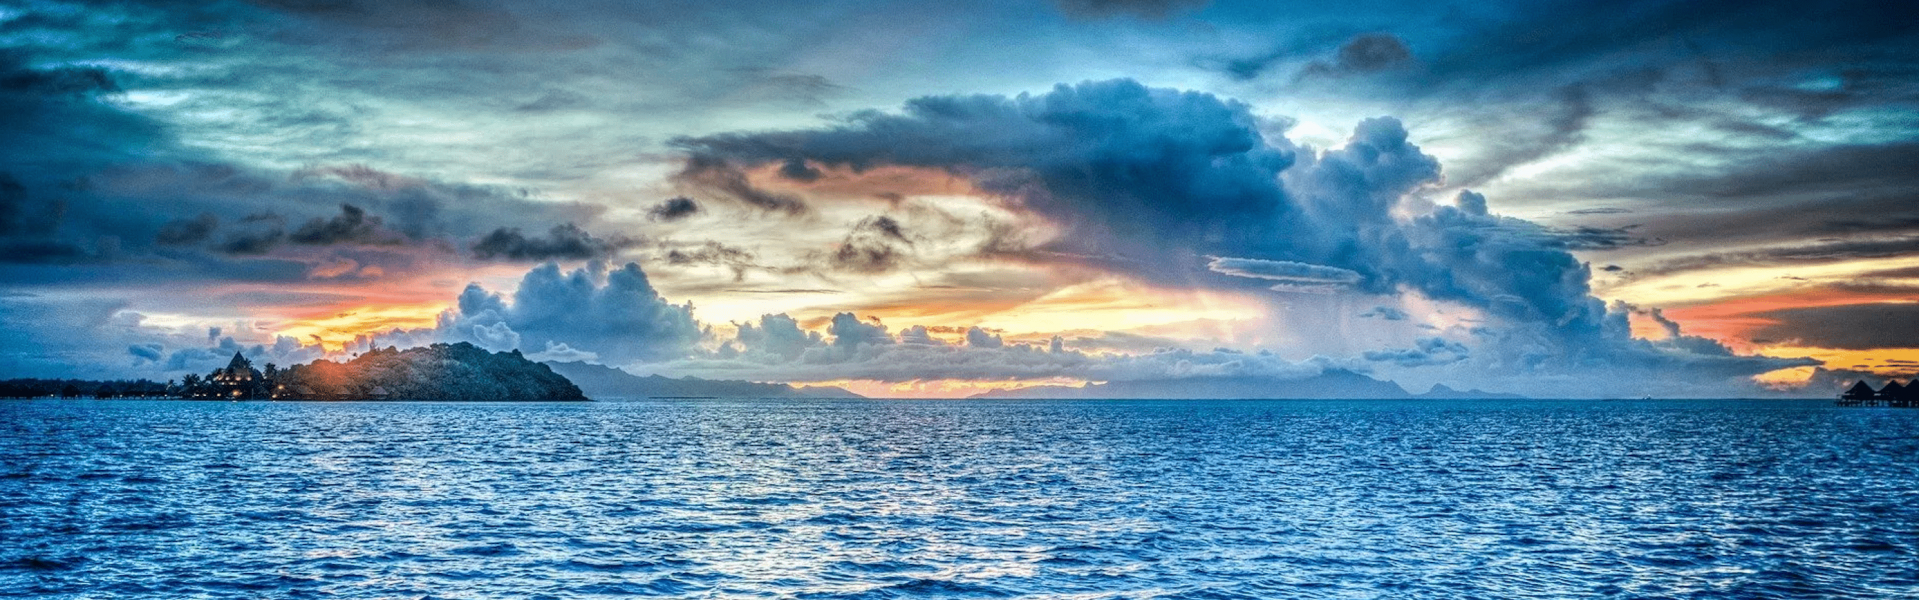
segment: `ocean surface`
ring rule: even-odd
[[[1919,598],[1919,410],[1836,408],[1823,401],[607,401],[577,404],[324,403],[0,400],[0,596],[64,598],[590,598],[632,596],[703,598]]]

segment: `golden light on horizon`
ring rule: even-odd
[[[1090,382],[1065,376],[1031,380],[993,380],[989,381],[953,379],[917,380],[901,382],[891,382],[852,379],[803,382],[790,382],[795,386],[825,386],[842,388],[869,398],[954,399],[967,397],[995,390],[1012,390],[1043,386],[1056,386],[1079,387]]]
[[[328,352],[338,352],[359,336],[376,335],[398,329],[415,329],[433,327],[439,314],[448,308],[444,303],[406,305],[375,305],[359,306],[326,313],[290,317],[275,331],[275,335],[293,337],[303,344],[318,343]]]

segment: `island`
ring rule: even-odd
[[[727,380],[711,380],[692,377],[670,378],[657,375],[637,376],[617,368],[588,363],[555,361],[544,363],[596,397],[620,397],[674,399],[750,398],[761,399],[788,398],[862,398],[859,394],[838,387],[826,386],[794,386],[790,384]]]
[[[342,363],[323,359],[304,365],[295,365],[282,370],[269,363],[264,370],[255,369],[246,358],[237,352],[228,366],[201,377],[190,375],[181,383],[177,396],[200,399],[515,401],[584,401],[588,399],[577,386],[545,365],[525,358],[519,351],[489,352],[467,342],[451,344],[440,343],[402,350],[392,347],[370,350]]]
[[[987,391],[970,397],[978,399],[1416,399],[1442,400],[1519,400],[1527,397],[1514,394],[1487,392],[1476,389],[1460,391],[1438,383],[1423,394],[1410,394],[1396,383],[1384,381],[1345,369],[1330,369],[1314,376],[1289,380],[1266,377],[1205,377],[1089,383],[1081,386],[1042,386]]]

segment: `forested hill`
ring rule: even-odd
[[[273,398],[285,399],[505,401],[587,401],[579,387],[541,363],[530,361],[516,351],[493,353],[463,342],[397,350],[393,348],[371,350],[343,363],[323,360],[284,369],[270,383]]]

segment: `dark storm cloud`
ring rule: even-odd
[[[1871,272],[1862,275],[1862,277],[1875,278],[1919,278],[1919,267],[1910,267],[1906,268],[1892,269]]]
[[[315,218],[308,221],[287,237],[292,243],[308,245],[325,245],[349,243],[368,244],[400,244],[398,237],[384,228],[382,218],[375,216],[368,216],[365,210],[351,204],[341,204],[340,214],[327,218]]]
[[[1421,20],[1417,10],[1407,12],[1394,31],[1419,49],[1417,61],[1406,68],[1381,70],[1363,80],[1308,77],[1338,71],[1339,58],[1324,57],[1337,41],[1317,27],[1280,40],[1274,50],[1237,58],[1199,60],[1198,64],[1239,80],[1294,73],[1294,84],[1339,94],[1363,84],[1365,96],[1424,104],[1475,131],[1469,152],[1449,165],[1449,184],[1479,186],[1518,166],[1562,153],[1585,143],[1591,125],[1602,116],[1632,120],[1642,126],[1710,130],[1765,142],[1800,141],[1799,132],[1831,116],[1857,109],[1907,110],[1919,97],[1911,74],[1919,65],[1919,41],[1904,24],[1919,19],[1919,9],[1910,4],[1855,0],[1821,3],[1773,0],[1755,2],[1658,0],[1616,4],[1581,2],[1518,3],[1484,11],[1450,11]],[[1839,189],[1840,185],[1781,175],[1793,184]],[[1736,186],[1748,180],[1730,175],[1717,180]],[[1695,136],[1708,146],[1724,135]]]
[[[1726,157],[1739,159],[1737,165],[1712,177],[1680,177],[1655,179],[1653,185],[1677,195],[1687,195],[1719,199],[1743,199],[1841,192],[1846,195],[1856,195],[1878,191],[1919,191],[1919,142],[1895,142],[1882,144],[1853,144],[1826,146],[1794,151],[1769,151],[1761,155]]]
[[[864,111],[827,130],[736,134],[677,139],[673,143],[697,156],[720,156],[750,164],[781,163],[796,159],[859,170],[885,164],[939,168],[973,179],[975,184],[1083,232],[1053,249],[1074,254],[1123,257],[1152,256],[1184,240],[1218,236],[1247,244],[1270,238],[1260,229],[1290,208],[1285,193],[1269,178],[1294,162],[1293,149],[1263,144],[1254,119],[1242,104],[1222,101],[1210,95],[1150,89],[1128,80],[1057,87],[1052,93],[1011,98],[985,95],[924,97],[908,101],[903,115]]]
[[[163,346],[159,344],[149,343],[144,344],[136,344],[128,346],[128,353],[138,359],[150,362],[159,362],[162,358]]]
[[[1527,4],[1503,19],[1475,21],[1463,18],[1459,24],[1468,28],[1457,46],[1434,58],[1436,77],[1512,75],[1527,72],[1565,70],[1576,63],[1619,59],[1633,52],[1654,53],[1675,60],[1734,54],[1788,62],[1804,54],[1904,38],[1911,32],[1904,26],[1919,16],[1919,10],[1909,5],[1861,0],[1813,3],[1785,0],[1684,2],[1674,1],[1638,2],[1630,6],[1576,2]]]
[[[255,255],[269,253],[284,244],[308,246],[361,245],[404,245],[416,242],[386,227],[381,217],[368,214],[366,210],[351,204],[340,204],[338,214],[328,217],[313,217],[288,233],[285,216],[273,213],[260,213],[247,216],[231,227],[217,249],[228,254]],[[219,227],[218,219],[204,212],[200,217],[190,220],[175,220],[163,225],[154,240],[161,245],[187,245],[209,238]]]
[[[0,171],[0,235],[11,235],[22,229],[22,212],[27,210],[26,201],[26,191],[23,185],[9,174]]]
[[[743,280],[747,271],[764,267],[757,263],[756,257],[752,252],[715,241],[709,240],[694,246],[669,248],[664,256],[668,264],[676,266],[689,266],[704,265],[721,266],[729,269],[733,272],[735,282]]]
[[[1760,313],[1753,316],[1778,321],[1753,332],[1753,340],[1777,343],[1793,343],[1813,347],[1864,350],[1880,348],[1919,348],[1919,304],[1903,303],[1872,303],[1834,306],[1793,308]]]
[[[905,258],[905,253],[890,244],[864,239],[850,239],[840,243],[834,250],[825,254],[829,267],[835,270],[865,274],[879,274],[892,271],[900,265]]]
[[[1525,221],[1488,214],[1483,196],[1465,191],[1456,202],[1406,222],[1392,215],[1403,197],[1439,185],[1440,164],[1411,143],[1403,126],[1395,119],[1370,119],[1359,124],[1345,146],[1304,154],[1286,140],[1266,138],[1247,106],[1205,94],[1153,88],[1119,80],[1058,86],[1047,94],[1004,96],[937,96],[910,100],[901,113],[862,112],[826,128],[685,138],[673,142],[690,153],[751,167],[799,160],[858,171],[886,165],[934,168],[963,177],[1015,209],[1041,217],[1065,229],[1056,240],[1034,250],[1059,258],[1080,257],[1109,269],[1186,286],[1206,267],[1256,281],[1285,277],[1300,291],[1336,292],[1339,286],[1379,294],[1404,286],[1435,299],[1475,306],[1508,326],[1488,339],[1496,350],[1483,359],[1510,368],[1564,368],[1583,363],[1642,369],[1707,368],[1723,374],[1776,368],[1774,362],[1735,356],[1724,348],[1661,349],[1631,337],[1625,316],[1591,295],[1589,270],[1567,247],[1625,243],[1617,233],[1600,230],[1560,233]]]
[[[1779,246],[1746,251],[1707,253],[1662,261],[1646,267],[1635,269],[1635,273],[1644,276],[1660,275],[1732,266],[1783,266],[1828,264],[1859,259],[1884,258],[1919,254],[1919,237],[1896,237],[1841,240],[1799,245]]]
[[[25,264],[68,265],[101,262],[106,256],[78,243],[43,239],[24,239],[22,240],[0,240],[0,261]]]
[[[1631,233],[1678,244],[1706,242],[1706,246],[1762,246],[1770,249],[1735,252],[1700,252],[1700,256],[1678,259],[1656,271],[1687,265],[1709,268],[1715,258],[1763,264],[1767,253],[1778,253],[1787,261],[1807,250],[1833,244],[1836,256],[1848,254],[1847,246],[1857,245],[1862,256],[1886,256],[1873,250],[1888,241],[1919,235],[1919,204],[1911,201],[1919,191],[1919,144],[1900,143],[1823,145],[1745,150],[1702,148],[1690,150],[1696,156],[1723,165],[1712,169],[1682,169],[1671,172],[1652,172],[1630,177],[1610,177],[1595,173],[1576,186],[1560,184],[1528,188],[1525,193],[1545,198],[1620,197],[1640,199],[1633,210],[1646,225]]]
[[[879,274],[892,271],[902,266],[911,256],[910,248],[915,243],[908,238],[901,224],[891,217],[882,215],[865,218],[854,224],[833,250],[816,255],[830,270],[864,274]]]
[[[647,209],[647,218],[654,221],[671,222],[678,221],[699,213],[702,209],[698,203],[690,198],[682,197],[671,198]]]
[[[767,212],[778,212],[790,215],[800,215],[808,212],[808,206],[797,196],[763,190],[753,185],[742,171],[724,159],[712,155],[694,154],[687,159],[681,171],[673,176],[673,180],[680,184],[711,191]]]
[[[1611,228],[1584,226],[1548,230],[1547,235],[1567,249],[1588,251],[1609,250],[1632,246],[1654,246],[1663,244],[1664,240],[1635,236],[1634,230],[1639,229],[1641,225],[1630,225],[1622,227]]]
[[[277,226],[272,227],[254,232],[236,233],[228,235],[223,243],[218,245],[218,250],[223,253],[235,255],[262,255],[271,251],[280,244],[285,235],[284,229]]]
[[[438,182],[380,171],[363,165],[317,166],[289,173],[252,169],[216,160],[176,142],[161,124],[109,102],[123,87],[118,80],[129,78],[149,88],[166,85],[145,75],[111,71],[101,67],[64,65],[58,48],[40,48],[32,56],[19,49],[0,50],[0,148],[33,148],[33,153],[0,152],[0,246],[7,262],[73,266],[35,281],[80,283],[119,272],[110,263],[133,261],[183,277],[202,272],[193,266],[203,261],[179,256],[186,250],[252,256],[275,252],[314,252],[345,245],[411,245],[440,248],[502,226],[547,227],[554,223],[591,221],[601,208],[587,205],[541,202],[506,189]],[[90,28],[90,17],[69,23],[42,12],[30,11],[3,26],[30,33]],[[187,12],[116,21],[130,35],[183,20],[218,17]],[[115,55],[135,56],[156,51],[149,48],[97,48]]]
[[[219,219],[211,213],[203,213],[197,217],[190,219],[180,219],[168,222],[162,226],[156,235],[155,242],[164,245],[191,245],[200,243],[208,239],[219,226]]]
[[[873,232],[883,237],[911,245],[912,241],[908,239],[901,224],[890,216],[880,215],[864,219],[855,225],[853,230],[863,232]]]
[[[1388,33],[1366,33],[1355,36],[1339,46],[1330,60],[1318,61],[1308,64],[1300,76],[1337,76],[1373,73],[1408,67],[1414,60],[1411,50],[1401,38]]]
[[[620,249],[634,244],[629,240],[596,238],[572,223],[553,226],[544,237],[523,235],[518,228],[501,228],[494,230],[471,245],[470,249],[475,257],[484,260],[505,260],[542,262],[552,260],[582,260],[608,257]]]
[[[101,93],[120,91],[119,86],[104,69],[96,67],[58,67],[47,69],[33,69],[25,67],[27,56],[19,50],[0,50],[0,94],[33,98],[62,98],[81,100]]]

